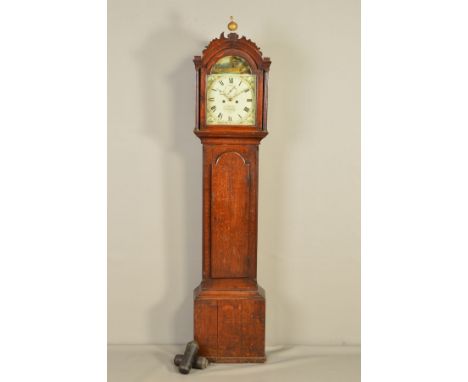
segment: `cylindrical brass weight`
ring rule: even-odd
[[[196,369],[205,369],[209,364],[209,362],[207,358],[202,356],[197,356],[199,357],[195,357],[192,367]],[[174,358],[174,365],[179,366],[182,360],[183,356],[183,354],[177,354]]]
[[[190,341],[187,345],[182,359],[179,368],[180,373],[184,374],[188,374],[190,371],[192,367],[193,362],[197,355],[199,348],[198,343],[195,341]]]

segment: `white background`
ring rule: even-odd
[[[106,109],[105,4],[87,1],[71,5],[61,1],[2,3],[0,11],[0,34],[3,58],[0,62],[0,165],[2,177],[0,192],[0,290],[2,301],[0,333],[1,379],[9,381],[39,380],[56,381],[100,381],[105,380],[106,226],[106,170],[105,117]],[[464,48],[468,34],[467,11],[464,1],[395,1],[391,3],[374,1],[363,3],[363,381],[467,381],[466,344],[468,340],[466,298],[468,187],[465,176],[468,161],[467,140],[467,52]]]
[[[267,292],[266,344],[360,344],[360,69],[359,2],[346,0],[298,1],[271,6],[271,1],[237,1],[231,4],[217,1],[160,1],[110,0],[108,11],[109,66],[108,191],[108,252],[108,330],[110,343],[186,343],[193,335],[193,290],[201,280],[201,237],[202,145],[193,133],[195,109],[195,69],[192,61],[211,40],[227,29],[230,15],[234,15],[239,25],[238,33],[254,40],[271,59],[268,126],[270,134],[260,145],[258,281]]]

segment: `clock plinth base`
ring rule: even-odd
[[[210,362],[215,363],[264,363],[266,362],[266,358],[265,356],[261,357],[213,357],[207,356],[207,358]]]
[[[261,363],[266,361],[265,352],[265,297],[263,289],[257,285],[255,289],[233,290],[203,289],[203,283],[194,290],[194,336],[200,347],[199,354],[208,358],[211,362],[224,363]]]

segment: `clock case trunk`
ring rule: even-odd
[[[196,56],[194,60],[197,76],[197,106],[195,134],[199,137],[203,146],[203,264],[202,281],[194,291],[194,336],[200,346],[199,354],[214,362],[265,362],[265,291],[257,284],[257,240],[259,144],[266,135],[267,78],[270,62],[269,58],[263,58],[259,49],[252,41],[231,32],[226,39],[223,34],[208,45],[201,56]],[[241,126],[205,125],[206,77],[217,60],[228,55],[236,55],[246,59],[257,78],[257,105],[256,126]]]

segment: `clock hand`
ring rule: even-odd
[[[227,94],[228,95],[236,88],[234,87],[232,87]]]
[[[232,101],[232,97],[229,96],[229,95],[232,91],[233,89],[234,91],[235,87],[232,87],[226,94],[226,91],[220,92],[220,94],[224,96],[230,101]]]
[[[245,90],[241,90],[241,91],[237,93],[233,96],[232,96],[230,100],[231,100],[235,98],[244,92],[245,92]]]
[[[221,95],[229,99],[229,98],[225,93],[225,91],[221,92],[222,91],[219,92],[220,94]]]

